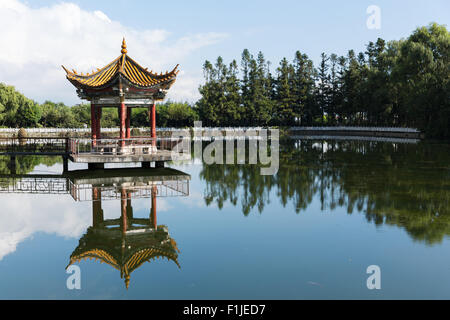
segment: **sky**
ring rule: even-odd
[[[216,1],[194,0],[190,1],[90,0],[54,1],[46,0],[0,0],[0,82],[12,85],[31,99],[41,103],[47,100],[73,105],[83,102],[76,96],[75,89],[65,78],[65,73],[60,65],[85,73],[104,66],[120,55],[122,37],[126,38],[129,56],[151,71],[164,72],[179,64],[181,71],[176,82],[167,95],[169,100],[194,102],[199,98],[198,87],[203,81],[202,66],[205,60],[214,61],[221,55],[227,63],[234,59],[239,62],[242,51],[246,48],[255,55],[261,50],[271,63],[271,70],[274,74],[279,61],[284,57],[292,60],[297,49],[306,54],[318,65],[321,52],[345,55],[349,49],[362,52],[369,41],[375,41],[379,37],[389,41],[407,37],[415,28],[435,22],[449,26],[450,18],[450,1],[446,0],[397,0],[297,1],[238,0]],[[379,18],[379,28],[367,27],[375,18]],[[367,9],[371,6],[379,7],[379,13]]]

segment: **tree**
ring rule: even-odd
[[[79,104],[72,107],[71,108],[71,112],[73,113],[75,122],[77,127],[83,127],[84,125],[89,126],[91,118],[91,108],[89,104]]]
[[[322,125],[324,123],[325,113],[328,112],[329,107],[330,79],[328,72],[329,67],[328,64],[329,59],[325,53],[321,53],[321,62],[318,71],[318,84],[316,90],[316,99],[318,106],[320,110],[320,121]]]
[[[74,113],[72,112],[71,108],[67,106],[62,103],[54,103],[50,101],[45,101],[41,106],[42,112],[42,116],[40,120],[40,124],[45,127],[62,128],[68,128],[75,127],[80,126],[75,119]]]
[[[257,60],[252,62],[251,67],[252,65],[251,72],[252,76],[251,77],[252,81],[251,83],[252,101],[256,112],[255,117],[256,120],[259,125],[267,125],[271,119],[272,115],[272,111],[271,88],[268,65],[266,61],[262,52],[258,52]]]
[[[299,119],[301,124],[306,125],[311,125],[316,109],[314,97],[316,70],[314,68],[313,63],[306,54],[301,54],[301,52],[297,50],[293,63],[293,77],[292,81],[293,109],[294,116]]]
[[[169,102],[157,106],[157,117],[158,125],[162,127],[179,127],[192,126],[194,125],[194,121],[198,120],[198,115],[194,109],[187,103],[180,103]],[[148,124],[148,116],[146,121]]]
[[[241,124],[243,120],[242,117],[244,110],[243,106],[241,104],[240,85],[240,81],[238,75],[238,68],[237,63],[234,59],[228,67],[227,72],[225,76],[224,91],[225,98],[224,113],[224,125],[237,125]]]
[[[405,113],[404,120],[405,124],[415,126],[427,132],[429,136],[439,136],[450,137],[450,106],[449,98],[450,86],[449,82],[450,50],[450,34],[444,26],[433,23],[426,27],[417,28],[408,39],[401,43],[400,52],[394,74],[394,78],[400,91],[400,98],[403,105],[400,109]]]
[[[283,58],[280,63],[280,65],[277,69],[277,76],[275,89],[276,91],[275,97],[276,99],[275,110],[274,114],[275,120],[274,122],[279,125],[288,125],[293,124],[296,115],[294,111],[294,102],[293,83],[294,71],[292,65],[290,65],[287,59]]]
[[[41,108],[34,102],[28,99],[23,99],[20,103],[17,112],[17,118],[16,125],[20,127],[35,127],[40,119],[41,117]]]
[[[217,111],[218,99],[217,95],[219,90],[218,89],[218,85],[215,79],[217,73],[212,65],[209,61],[205,61],[203,68],[204,75],[205,79],[205,84],[200,86],[199,90],[201,97],[196,105],[199,111],[200,118],[201,118],[205,125],[213,126],[218,124],[219,122]]]
[[[0,125],[12,127],[33,127],[37,125],[41,115],[41,110],[38,104],[30,99],[29,99],[19,92],[12,86],[10,86],[0,83]]]
[[[253,89],[252,87],[254,82],[256,63],[248,49],[244,49],[244,50],[241,56],[241,69],[242,73],[241,90],[242,95],[241,100],[241,104],[243,109],[244,115],[243,119],[242,124],[246,125],[255,124],[254,120],[256,116],[256,111],[253,99]]]

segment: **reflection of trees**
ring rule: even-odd
[[[319,198],[322,210],[333,210],[337,207],[345,207],[349,214],[356,210],[365,214],[367,220],[378,225],[383,224],[394,225],[405,229],[414,239],[432,243],[441,241],[443,237],[450,234],[450,154],[449,146],[431,143],[407,144],[400,144],[360,141],[332,141],[290,140],[280,145],[280,168],[276,176],[260,176],[259,166],[243,165],[205,165],[199,176],[206,181],[205,201],[207,205],[215,201],[221,209],[225,200],[237,205],[239,201],[246,216],[256,206],[261,213],[270,199],[269,194],[273,188],[283,206],[292,203],[297,213],[307,208],[314,196]]]
[[[16,159],[16,174],[26,174],[32,172],[37,165],[43,164],[49,166],[51,166],[57,163],[62,163],[61,157],[52,156],[54,157],[46,156],[17,156]],[[0,174],[10,174],[10,161],[11,161],[9,156],[0,156]]]
[[[336,169],[342,171],[340,181],[344,204],[350,214],[356,204],[358,211],[363,211],[368,221],[372,221],[376,224],[384,224],[395,225],[403,228],[415,239],[432,243],[441,241],[443,237],[450,234],[450,184],[449,151],[448,146],[433,144],[421,144],[415,145],[405,145],[377,144],[367,149],[366,153],[354,153],[354,159],[346,159],[346,164],[335,165]],[[357,166],[364,161],[365,166]]]
[[[268,194],[271,187],[271,180],[264,176],[261,176],[257,170],[247,165],[238,166],[226,165],[214,165],[210,166],[205,166],[200,175],[203,179],[207,181],[206,189],[205,201],[208,206],[215,200],[220,209],[223,207],[223,203],[228,200],[236,206],[239,197],[241,197],[242,210],[246,216],[255,205],[262,211],[265,203],[269,202]],[[242,191],[238,190],[242,186]]]
[[[205,202],[209,206],[214,200],[221,209],[225,200],[237,205],[239,197],[243,212],[246,216],[256,206],[259,212],[263,211],[265,204],[270,202],[270,193],[273,187],[276,187],[276,193],[284,207],[290,200],[294,201],[296,212],[300,212],[301,209],[305,209],[310,202],[316,190],[317,183],[315,182],[316,174],[308,164],[312,159],[317,159],[319,154],[317,150],[311,149],[311,143],[307,145],[300,146],[305,149],[305,157],[299,157],[294,153],[298,153],[298,149],[292,144],[280,146],[280,169],[276,176],[264,176],[260,174],[260,167],[255,165],[204,165],[203,169],[200,174],[201,178],[206,181]],[[314,167],[319,168],[318,164]]]

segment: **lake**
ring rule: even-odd
[[[26,157],[17,159],[17,175],[10,176],[6,157],[0,159],[0,299],[450,299],[450,144],[432,141],[387,141],[298,139],[281,140],[279,170],[274,176],[262,176],[258,165],[204,164],[201,159],[165,165],[175,170],[152,171],[133,168],[115,170],[109,167],[102,172],[88,172],[85,166],[69,163],[70,177],[62,175],[63,167],[60,158]],[[381,289],[368,289],[368,266],[379,266]],[[67,281],[77,272],[80,288],[71,288]]]

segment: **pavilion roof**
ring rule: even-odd
[[[149,262],[156,259],[163,258],[174,261],[176,265],[180,268],[177,257],[177,254],[160,248],[143,248],[129,256],[125,261],[121,261],[113,257],[107,250],[100,248],[94,248],[73,256],[70,259],[69,265],[74,263],[78,263],[82,260],[91,259],[100,260],[100,262],[108,264],[120,271],[121,277],[125,279],[125,284],[128,289],[129,285],[130,279],[132,272],[146,262]]]
[[[176,265],[180,268],[178,261],[178,254],[179,250],[174,239],[170,238],[164,226],[160,226],[157,232],[137,236],[140,240],[127,237],[125,251],[121,250],[122,245],[115,242],[120,239],[110,238],[106,235],[101,236],[96,235],[89,231],[80,241],[80,244],[71,255],[69,264],[66,268],[74,263],[78,263],[83,260],[91,259],[100,260],[100,262],[108,264],[120,271],[120,276],[125,279],[125,285],[128,288],[132,272],[146,262],[150,262],[153,260],[163,258],[174,261]]]
[[[75,69],[71,71],[62,66],[66,73],[66,77],[74,86],[79,87],[92,88],[92,89],[104,87],[120,75],[136,86],[141,87],[165,86],[167,90],[169,86],[173,84],[179,71],[177,65],[172,71],[158,74],[140,66],[137,62],[130,58],[127,54],[126,43],[123,38],[121,55],[106,66],[90,74],[77,73]]]

